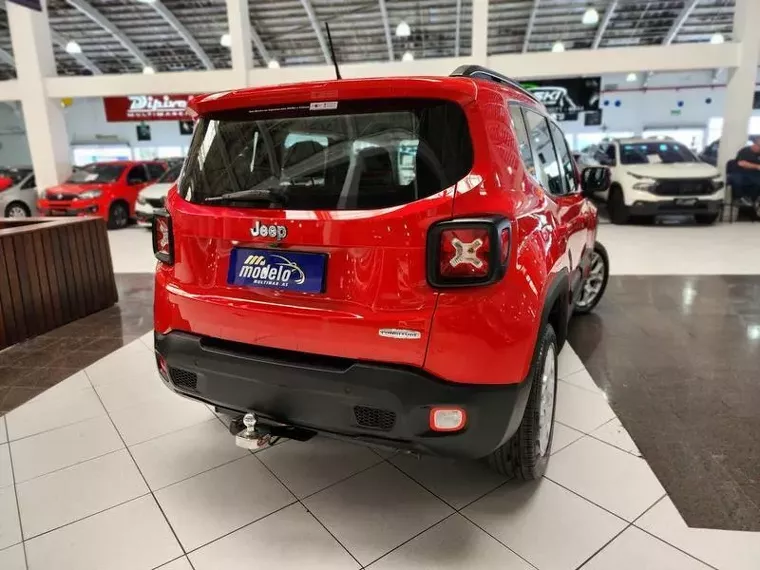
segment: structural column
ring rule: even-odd
[[[472,11],[472,57],[475,64],[484,66],[487,65],[488,33],[488,9],[489,0],[473,0]]]
[[[56,185],[66,179],[71,172],[69,145],[64,113],[58,100],[49,98],[46,91],[46,78],[56,76],[56,69],[47,14],[46,1],[42,1],[44,11],[40,12],[12,3],[6,5],[18,80],[18,87],[32,163],[38,188],[45,188]]]
[[[746,144],[750,118],[752,114],[752,107],[758,66],[760,62],[760,11],[760,0],[737,0],[735,10],[733,33],[734,42],[739,42],[738,47],[740,51],[739,66],[728,70],[728,80],[726,92],[723,127],[720,144],[718,165],[723,170],[727,161],[733,159],[740,148]]]
[[[236,77],[236,87],[241,88],[248,86],[248,73],[253,67],[253,57],[251,45],[251,32],[248,0],[226,0],[227,16],[231,43],[230,47],[232,66],[233,71]]]

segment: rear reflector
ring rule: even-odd
[[[430,429],[434,431],[443,432],[447,432],[458,431],[464,428],[466,424],[466,413],[463,409],[456,407],[433,407],[430,412]]]

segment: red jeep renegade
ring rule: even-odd
[[[610,173],[601,166],[578,172],[562,133],[539,102],[512,80],[483,68],[467,66],[446,78],[430,77],[342,80],[241,90],[196,98],[189,104],[198,121],[184,169],[154,227],[154,248],[158,261],[155,292],[155,351],[160,374],[169,388],[184,396],[208,403],[235,417],[231,430],[241,439],[262,444],[272,435],[304,440],[319,434],[405,450],[466,458],[488,458],[495,469],[526,479],[540,477],[545,470],[552,439],[558,352],[564,343],[570,314],[592,310],[604,291],[608,273],[606,252],[596,241],[597,212],[584,195],[606,188]]]

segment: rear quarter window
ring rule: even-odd
[[[179,193],[188,201],[211,204],[231,204],[241,207],[320,210],[369,209],[395,206],[425,198],[453,185],[467,175],[472,168],[473,152],[465,114],[458,105],[449,101],[392,99],[361,101],[339,101],[333,109],[315,111],[307,104],[276,108],[235,110],[201,118],[196,127],[179,186]]]

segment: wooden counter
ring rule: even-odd
[[[118,300],[105,221],[98,218],[29,218],[20,220],[0,218],[0,349],[48,331],[111,306]]]

